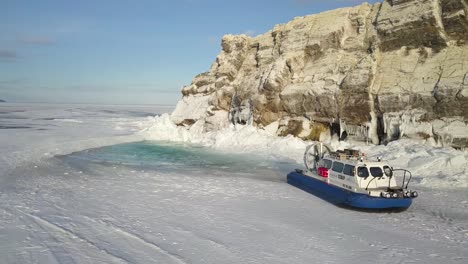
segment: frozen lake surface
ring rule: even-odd
[[[409,143],[387,146],[388,158],[397,161],[404,160],[412,170],[429,172],[415,177],[413,188],[419,190],[420,196],[407,211],[399,213],[374,213],[355,211],[335,206],[289,185],[285,181],[288,172],[301,165],[297,157],[290,155],[298,145],[293,141],[268,144],[274,151],[257,147],[244,147],[231,135],[230,149],[222,147],[227,137],[210,146],[205,139],[176,140],[165,137],[155,141],[154,131],[148,135],[147,128],[157,123],[152,116],[171,109],[155,106],[137,106],[27,105],[1,104],[0,109],[0,141],[2,152],[0,160],[0,263],[466,263],[468,259],[468,191],[467,187],[451,188],[438,183],[450,178],[442,172],[449,169],[456,174],[456,182],[463,182],[466,178],[464,154],[442,149],[429,149],[423,146],[409,147]],[[386,150],[379,146],[368,151],[377,155]],[[442,158],[451,161],[440,165],[429,162]]]

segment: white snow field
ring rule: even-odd
[[[395,167],[409,168],[415,176],[411,187],[419,191],[420,196],[407,211],[378,213],[357,211],[338,207],[287,184],[285,175],[295,168],[302,168],[302,156],[306,143],[291,137],[278,138],[265,131],[250,127],[231,127],[216,133],[201,133],[196,125],[189,131],[171,124],[168,115],[154,116],[173,109],[157,106],[117,106],[0,104],[0,263],[270,263],[468,263],[468,186],[467,153],[447,148],[434,148],[419,142],[404,140],[380,146],[355,145],[372,157],[383,156]],[[350,147],[352,143],[334,142],[333,147]]]

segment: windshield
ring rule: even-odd
[[[355,171],[355,167],[351,165],[347,164],[346,164],[343,170],[343,173],[346,175],[350,176],[354,176]]]
[[[392,170],[389,166],[385,166],[383,167],[385,175],[391,177],[393,174]]]
[[[358,176],[361,177],[368,177],[369,175],[369,173],[367,167],[358,167]]]
[[[379,167],[371,167],[370,170],[372,176],[375,177],[381,177],[383,176],[383,172],[381,168]]]
[[[322,162],[322,166],[326,168],[326,169],[330,169],[332,166],[332,162],[331,160],[323,159]]]
[[[337,172],[341,173],[343,170],[344,164],[340,162],[335,162],[337,161],[333,162],[332,170],[336,172]]]

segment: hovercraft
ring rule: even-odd
[[[364,209],[389,209],[406,210],[412,203],[412,199],[418,197],[418,192],[408,189],[412,176],[408,170],[402,169],[395,169],[379,158],[373,161],[366,159],[366,155],[358,150],[349,149],[334,151],[327,145],[322,143],[317,143],[307,147],[304,156],[304,163],[307,170],[301,170],[297,169],[287,175],[287,182],[292,185],[319,197],[334,204]],[[401,183],[397,184],[397,177]]]

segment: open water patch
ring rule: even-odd
[[[69,164],[83,168],[86,163],[90,163],[105,166],[123,166],[130,167],[137,170],[151,170],[163,172],[180,172],[186,175],[195,174],[199,175],[202,174],[210,176],[223,175],[233,175],[254,178],[260,180],[283,181],[287,172],[293,168],[295,164],[283,161],[274,160],[270,157],[258,154],[246,153],[227,153],[196,145],[169,142],[149,141],[142,141],[140,142],[126,143],[72,153],[62,158]]]

